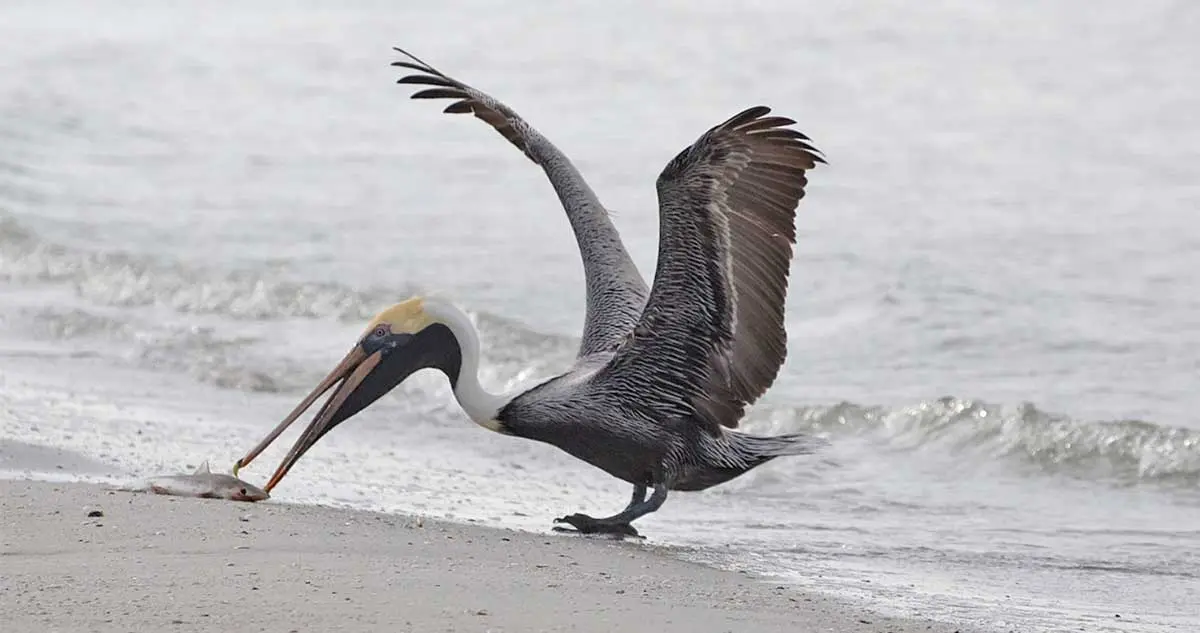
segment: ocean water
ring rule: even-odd
[[[395,44],[509,103],[571,156],[607,204],[645,276],[652,276],[658,238],[653,179],[672,156],[710,126],[749,105],[763,103],[798,121],[831,161],[813,174],[798,217],[799,241],[788,302],[790,357],[779,380],[745,423],[755,433],[808,430],[832,441],[822,455],[776,461],[710,492],[673,494],[661,511],[638,522],[642,533],[688,557],[859,601],[886,612],[960,621],[999,631],[1194,631],[1200,629],[1200,209],[1200,82],[1195,81],[1200,9],[1182,1],[843,3],[745,2],[446,2],[417,7],[384,2],[195,4],[10,0],[0,7],[0,435],[4,475],[101,480],[177,471],[204,460],[231,465],[340,359],[374,311],[416,293],[437,291],[471,311],[485,340],[485,381],[497,390],[550,374],[570,362],[583,316],[582,273],[569,227],[542,173],[482,123],[408,98],[391,63]],[[616,511],[628,499],[625,485],[547,446],[485,433],[465,420],[440,375],[425,372],[332,433],[294,468],[274,499],[408,512],[539,531],[563,513]],[[251,481],[266,477],[296,436],[293,430],[244,472]]]

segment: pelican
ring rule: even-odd
[[[806,172],[825,161],[808,137],[789,127],[795,123],[763,106],[750,107],[707,131],[668,163],[656,180],[660,220],[660,243],[653,286],[648,288],[627,252],[604,206],[566,155],[507,106],[487,94],[446,75],[398,47],[405,59],[391,64],[414,72],[397,81],[422,87],[413,99],[452,99],[446,113],[470,113],[484,121],[543,169],[565,210],[580,250],[586,279],[586,316],[578,354],[570,369],[520,393],[491,394],[479,383],[480,338],[468,316],[451,302],[439,297],[414,297],[386,309],[373,318],[345,357],[262,442],[234,465],[235,475],[329,390],[335,389],[278,467],[264,489],[270,491],[321,437],[423,368],[444,372],[463,411],[476,424],[498,433],[547,443],[632,485],[632,498],[622,511],[601,519],[578,513],[554,519],[578,532],[639,535],[630,522],[661,508],[670,490],[698,491],[723,483],[779,456],[812,454],[826,443],[804,433],[765,437],[735,430],[746,409],[772,385],[786,356],[784,305],[795,234],[795,210],[806,189]]]

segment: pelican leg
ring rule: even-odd
[[[645,498],[646,489],[645,485],[636,485],[630,503],[623,511],[610,517],[596,518],[578,513],[556,519],[554,523],[565,523],[571,525],[577,532],[586,534],[595,533],[602,533],[632,536],[639,536],[637,530],[631,525],[632,521],[659,509],[667,498],[668,489],[665,483],[654,484],[654,488],[649,498]],[[571,531],[564,528],[555,527],[555,531]]]
[[[635,484],[629,503],[623,511],[627,511],[639,504],[644,502],[646,498],[647,488],[644,484]]]

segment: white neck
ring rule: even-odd
[[[457,340],[461,349],[461,365],[457,381],[453,387],[454,395],[462,408],[472,421],[490,430],[499,431],[501,426],[496,417],[500,409],[512,399],[508,396],[489,393],[482,385],[479,378],[481,347],[478,332],[467,315],[448,301],[427,296],[423,301],[423,308],[428,316],[448,327]]]

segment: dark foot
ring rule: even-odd
[[[555,519],[554,523],[565,523],[571,525],[574,530],[554,526],[554,531],[562,531],[566,532],[573,531],[583,534],[609,534],[625,536],[640,537],[639,533],[629,522],[600,519],[577,513],[572,515]]]

